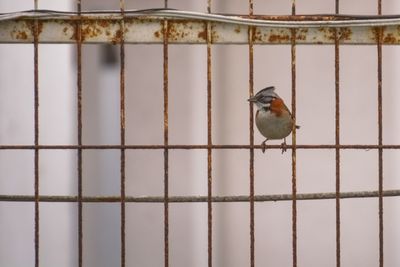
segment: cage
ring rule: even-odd
[[[398,151],[400,126],[397,117],[399,44],[400,6],[396,1],[367,0],[359,1],[210,1],[153,1],[34,0],[30,1],[1,1],[0,6],[0,180],[0,265],[11,266],[358,266],[399,266],[400,260],[397,251],[400,242],[399,215]],[[263,138],[254,125],[255,107],[246,101],[260,89],[274,84],[301,127],[288,138],[287,152],[282,154],[280,142],[268,140],[265,153],[261,152]]]

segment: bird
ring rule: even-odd
[[[255,116],[255,122],[259,131],[266,139],[262,143],[262,152],[265,153],[266,141],[271,140],[283,139],[282,148],[282,153],[286,152],[286,137],[292,132],[293,128],[299,129],[301,127],[296,125],[293,117],[290,111],[285,104],[283,100],[275,91],[275,86],[270,86],[261,90],[256,94],[248,99],[248,101],[255,104],[258,109]]]

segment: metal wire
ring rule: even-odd
[[[34,49],[34,145],[0,145],[0,150],[34,150],[34,195],[0,195],[0,201],[34,202],[34,242],[35,266],[39,267],[39,202],[72,202],[78,204],[78,266],[83,266],[83,203],[97,202],[101,203],[120,202],[121,206],[121,266],[126,266],[126,212],[125,207],[127,202],[140,203],[164,203],[164,266],[169,267],[169,204],[174,202],[179,203],[202,202],[207,203],[208,223],[208,266],[212,267],[213,257],[212,229],[213,202],[249,202],[250,266],[255,267],[255,202],[282,201],[292,201],[292,266],[298,265],[297,222],[297,201],[335,199],[336,225],[336,266],[341,267],[341,200],[352,198],[378,198],[379,234],[379,266],[384,267],[383,205],[384,197],[400,196],[400,190],[383,190],[383,149],[400,149],[400,145],[383,145],[382,82],[382,56],[383,28],[376,28],[378,90],[378,145],[341,145],[340,140],[340,60],[339,45],[341,40],[340,27],[356,26],[379,26],[400,25],[400,15],[382,16],[382,2],[378,0],[378,16],[349,16],[339,15],[339,0],[335,0],[335,15],[318,15],[296,16],[296,1],[292,0],[292,16],[254,16],[253,0],[249,0],[249,14],[245,16],[211,14],[211,0],[208,0],[207,13],[201,13],[168,9],[168,0],[164,1],[166,9],[132,10],[125,10],[124,0],[120,0],[120,11],[81,11],[81,0],[76,0],[77,12],[60,12],[45,10],[38,10],[38,0],[34,0],[36,10],[21,12],[0,14],[0,21],[20,19],[30,19],[34,21],[32,30]],[[267,27],[290,28],[292,97],[291,110],[296,119],[296,36],[298,27],[334,27],[335,71],[335,144],[297,145],[296,140],[296,127],[293,128],[292,145],[286,147],[292,150],[291,162],[292,170],[292,194],[268,195],[255,195],[254,158],[254,150],[264,148],[260,145],[254,145],[253,105],[249,103],[249,145],[215,145],[212,141],[212,49],[212,22],[221,22],[248,26],[249,68],[249,97],[254,94],[254,43],[255,27]],[[143,17],[163,19],[163,55],[164,137],[163,144],[155,145],[127,145],[125,140],[125,19]],[[206,28],[207,58],[207,145],[169,145],[168,117],[168,49],[170,32],[168,19],[191,19],[204,21]],[[82,20],[106,19],[119,20],[120,46],[120,144],[96,145],[84,145],[82,139],[82,114],[83,110],[82,99]],[[40,145],[39,134],[39,19],[66,19],[75,21],[75,30],[77,55],[77,145]],[[207,149],[207,196],[169,196],[169,153],[170,149]],[[125,190],[126,174],[125,176],[126,163],[125,154],[127,149],[140,150],[162,149],[164,153],[164,196],[127,196]],[[82,152],[90,149],[106,150],[111,149],[120,150],[120,196],[82,196]],[[39,160],[40,150],[77,150],[78,196],[39,195]],[[250,152],[249,169],[249,195],[219,196],[212,196],[212,151],[217,149],[246,149]],[[335,149],[335,192],[298,194],[297,189],[296,154],[298,149]],[[378,191],[341,192],[340,185],[341,179],[340,154],[342,149],[378,150]],[[266,145],[266,149],[281,149],[281,145]]]
[[[378,65],[377,72],[378,83],[377,87],[378,91],[378,144],[381,145],[383,144],[383,132],[382,95],[382,49],[383,29],[379,27],[376,31],[377,35],[377,61]],[[379,199],[378,197],[379,213],[379,266],[382,267],[384,266],[384,255],[383,218],[383,155],[383,149],[379,147],[378,152],[378,185]],[[382,0],[377,0],[378,10],[378,15],[382,15]]]
[[[164,19],[163,24],[163,82],[164,114],[164,146],[167,146],[169,141],[168,124],[168,46],[169,32],[168,21]],[[167,267],[169,266],[169,172],[169,151],[167,147],[165,147],[164,150],[164,266]],[[168,0],[164,0],[165,9],[168,7]]]
[[[207,144],[209,147],[207,150],[207,200],[207,212],[208,216],[207,220],[208,226],[208,266],[212,267],[212,249],[213,245],[212,240],[212,220],[213,218],[212,199],[212,149],[210,148],[212,145],[212,86],[211,82],[212,80],[212,64],[211,60],[212,58],[211,46],[212,40],[212,34],[211,23],[207,22],[206,25],[207,60]],[[207,5],[207,12],[211,14],[211,0],[208,0]]]
[[[336,192],[330,192],[326,193],[312,193],[296,194],[296,201],[303,201],[336,199]],[[168,196],[168,203],[208,203],[208,196]],[[354,191],[352,192],[340,192],[340,199],[379,198],[379,191]],[[254,195],[254,202],[270,202],[293,201],[293,194],[276,194],[274,195]],[[135,203],[165,203],[165,196],[141,196],[143,197],[126,196],[124,201]],[[41,195],[39,197],[39,202],[79,202],[79,196]],[[83,196],[81,202],[88,203],[96,202],[100,203],[121,202],[121,196]],[[226,202],[249,202],[251,198],[247,195],[236,195],[232,196],[212,196],[211,200],[213,203]],[[0,201],[17,202],[31,202],[35,201],[35,195],[0,195]],[[383,197],[400,197],[400,190],[385,190],[381,193]]]
[[[125,22],[123,18],[120,22],[120,34],[121,38],[120,43],[120,140],[121,146],[125,146],[125,41]],[[125,256],[126,252],[125,229],[126,214],[125,201],[125,182],[126,178],[125,171],[126,154],[124,148],[121,148],[120,161],[120,183],[121,205],[121,267],[125,267],[125,263],[126,261]],[[120,7],[122,16],[124,16],[125,3],[124,0],[120,0]]]
[[[36,148],[39,144],[39,61],[39,53],[38,49],[39,37],[39,24],[37,20],[35,20],[33,25],[34,45],[34,143],[36,147],[34,155],[34,183],[35,205],[35,209],[34,226],[35,232],[34,231],[35,254],[35,266],[39,267],[39,203],[39,149]],[[34,0],[34,6],[36,10],[38,7],[38,0]]]
[[[83,151],[81,147],[82,145],[82,104],[82,20],[78,20],[76,23],[76,30],[75,28],[76,36],[77,62],[77,128],[77,167],[78,189],[78,255],[78,266],[81,267],[83,266],[83,203],[82,198],[83,200],[83,159],[82,155]],[[79,17],[81,13],[81,0],[77,0],[77,4],[78,16]]]
[[[255,266],[255,215],[254,196],[255,192],[254,169],[254,147],[248,150],[250,154],[249,169],[250,200],[250,262],[250,266],[253,267]],[[254,92],[254,47],[253,43],[254,35],[254,27],[249,27],[248,32],[249,54],[249,98],[253,96]],[[254,115],[253,107],[253,103],[249,101],[249,142],[250,146],[254,146],[254,123],[253,119]],[[249,16],[252,16],[254,12],[253,0],[249,0]]]
[[[291,83],[292,81],[291,90],[292,103],[291,105],[294,122],[292,133],[292,142],[293,146],[292,151],[292,261],[293,267],[297,267],[297,184],[296,161],[296,99],[296,37],[297,29],[293,28],[291,31]],[[296,0],[292,0],[292,15],[296,15]]]
[[[87,150],[105,150],[109,149],[116,150],[124,149],[139,150],[156,150],[160,149],[177,150],[208,149],[210,148],[214,150],[219,149],[261,149],[265,146],[257,145],[213,145],[37,145],[39,146],[31,145],[0,145],[0,150],[36,150],[34,149],[43,150],[74,150],[78,149]],[[285,148],[289,149],[339,149],[344,150],[346,149],[363,150],[367,151],[371,150],[386,149],[384,150],[393,149],[400,149],[400,145],[351,145],[334,145],[336,144],[328,145],[323,144],[309,145],[299,145],[289,145]],[[282,149],[282,145],[266,145],[265,149]]]
[[[125,10],[124,14],[124,18],[129,18],[146,17],[160,19],[189,19],[213,22],[221,22],[238,25],[265,27],[290,28],[307,27],[344,27],[381,26],[400,25],[400,15],[372,16],[344,15],[328,15],[324,14],[316,15],[286,16],[256,16],[254,15],[250,18],[243,16],[234,15],[212,14],[188,11],[169,9],[146,9],[144,10]],[[30,10],[21,12],[0,13],[0,21],[20,19],[62,19],[75,20],[79,19],[76,12],[63,12],[51,10]],[[80,13],[84,20],[93,20],[102,19],[119,20],[123,18],[120,11],[112,10],[100,10],[96,11],[88,11]]]
[[[338,146],[340,145],[340,56],[339,43],[340,39],[338,29],[334,29],[335,43],[335,64],[334,62],[335,68],[335,145]],[[335,212],[336,210],[336,266],[339,267],[341,266],[341,230],[340,223],[341,225],[340,208],[340,180],[341,176],[340,169],[340,149],[337,147],[335,150],[335,174],[336,176],[335,181],[336,199],[335,203],[336,207]],[[335,0],[335,13],[339,15],[339,0]]]

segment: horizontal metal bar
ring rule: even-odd
[[[313,200],[336,199],[336,193],[332,192],[328,193],[313,193],[297,194],[296,200]],[[359,191],[355,192],[340,192],[340,199],[361,198],[373,198],[378,197],[378,191]],[[292,194],[278,194],[274,195],[254,195],[254,201],[259,202],[282,201],[288,201],[292,200]],[[38,197],[40,202],[78,202],[78,196],[47,195],[42,195]],[[139,197],[125,196],[125,202],[148,203],[164,203],[165,199],[164,196],[147,196]],[[82,196],[82,202],[90,203],[97,202],[103,203],[106,202],[121,202],[121,196]],[[207,202],[208,198],[207,196],[169,196],[168,202],[182,203],[189,202]],[[0,195],[0,202],[34,202],[36,197],[29,195]],[[211,202],[249,202],[251,197],[243,195],[239,195],[237,196],[211,196]],[[393,197],[400,196],[400,190],[386,190],[382,192],[384,197]]]
[[[219,22],[237,25],[265,27],[290,28],[307,27],[330,27],[334,28],[338,27],[361,26],[374,26],[372,27],[383,26],[400,25],[400,15],[390,15],[380,16],[369,15],[365,16],[359,15],[340,15],[336,14],[328,15],[283,15],[279,16],[273,15],[241,15],[206,13],[165,8],[158,8],[154,9],[125,10],[123,16],[119,10],[107,10],[85,11],[79,13],[75,12],[68,12],[49,10],[31,10],[18,12],[4,13],[0,13],[0,21],[20,19],[40,20],[59,19],[78,20],[82,19],[87,20],[120,20],[124,18],[136,18],[149,17],[160,20],[167,19],[178,19],[193,20],[211,22]]]
[[[296,33],[296,44],[335,44],[335,28],[331,28],[331,24],[326,23],[338,22],[337,17],[327,16],[280,16],[257,16],[260,18],[252,20],[274,23],[255,27],[253,36],[255,45],[264,44],[290,44],[290,38],[291,34],[290,27],[301,27]],[[120,15],[96,16],[92,14],[82,18],[82,42],[90,44],[103,43],[117,44],[121,42]],[[163,44],[163,25],[161,17],[147,16],[132,17],[126,16],[125,23],[124,43],[129,44],[148,43]],[[39,43],[76,43],[75,29],[77,16],[69,17],[62,16],[51,18],[42,17],[39,22]],[[206,20],[192,19],[182,19],[172,18],[169,22],[168,44],[206,44]],[[33,19],[22,16],[22,18],[10,17],[6,20],[0,20],[0,43],[33,43]],[[248,44],[248,25],[215,21],[211,22],[211,44]],[[342,26],[338,28],[339,44],[376,44],[377,26],[359,24],[351,26]],[[385,26],[383,32],[382,44],[400,44],[400,19],[396,18],[396,24]],[[338,21],[343,23],[334,25],[348,25],[358,20],[346,18]]]
[[[119,150],[121,149],[144,150],[183,149],[181,150],[198,149],[261,149],[265,146],[257,145],[184,145],[37,145],[39,146],[31,145],[0,145],[0,150],[32,150],[36,149],[43,150],[67,150],[84,149],[88,150],[93,149],[102,149],[100,150],[111,149]],[[400,149],[400,145],[359,145],[355,144],[349,145],[326,145],[322,144],[322,145],[317,144],[315,145],[296,145],[295,149],[337,149],[335,148],[344,149],[359,149],[363,150],[380,149]],[[266,145],[265,149],[282,149],[282,145]],[[284,148],[291,149],[294,146],[288,145]]]

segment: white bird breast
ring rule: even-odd
[[[269,110],[267,111],[262,109],[257,111],[256,118],[256,125],[261,134],[268,139],[282,139],[288,136],[292,130],[293,125],[293,121],[290,114],[287,112],[283,112],[281,116],[277,116]]]

